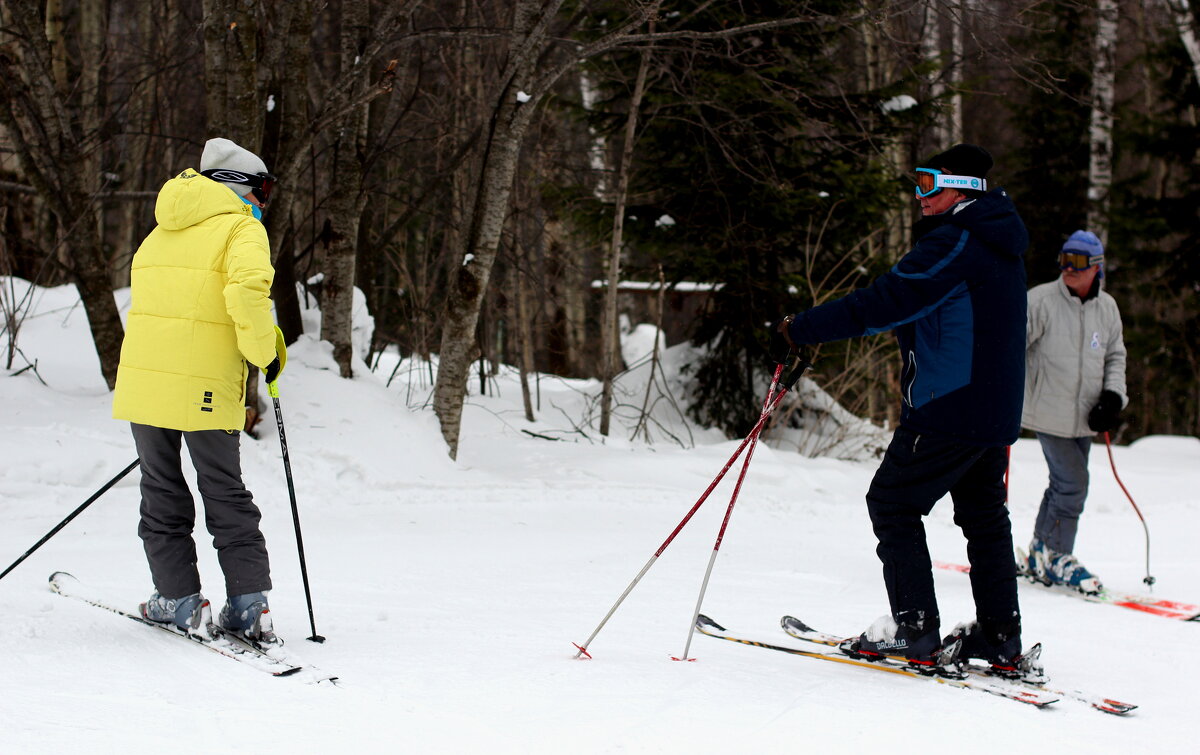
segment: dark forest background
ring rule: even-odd
[[[153,223],[154,194],[166,179],[197,163],[205,138],[225,136],[260,154],[280,180],[265,218],[273,249],[278,318],[290,341],[301,332],[297,286],[321,300],[323,331],[346,378],[351,376],[350,311],[354,286],[363,291],[377,326],[367,364],[386,347],[438,361],[433,402],[452,456],[457,449],[463,400],[500,361],[535,371],[609,380],[621,367],[614,342],[620,314],[658,319],[667,332],[707,346],[689,411],[696,419],[738,435],[756,421],[769,322],[867,283],[907,251],[916,210],[909,171],[916,161],[962,140],[982,144],[997,158],[990,180],[1012,194],[1030,230],[1029,285],[1054,279],[1059,245],[1074,229],[1089,228],[1107,240],[1107,289],[1123,308],[1131,401],[1121,436],[1126,441],[1151,433],[1199,434],[1200,145],[1197,17],[1183,0],[939,0],[873,1],[457,0],[0,0],[0,275],[79,287],[106,381],[114,381],[122,332],[111,291],[128,283],[130,258]],[[895,420],[897,356],[889,336],[824,346],[814,377],[852,411],[877,421]],[[19,341],[22,301],[4,301],[4,368],[24,369]],[[670,296],[619,295],[603,281],[661,282]]]

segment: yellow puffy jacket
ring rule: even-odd
[[[167,182],[158,195],[155,211],[158,226],[147,236],[133,258],[131,301],[113,401],[113,417],[141,424],[186,431],[215,429],[240,430],[245,425],[244,391],[247,375],[246,361],[263,368],[277,356],[270,290],[274,274],[265,229],[252,211],[231,189],[189,169]]]

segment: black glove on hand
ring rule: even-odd
[[[277,355],[268,366],[264,370],[265,379],[268,384],[273,383],[277,380],[281,370],[281,363],[279,358]]]
[[[1091,430],[1098,433],[1114,431],[1120,423],[1119,418],[1123,403],[1119,394],[1109,390],[1102,390],[1097,403],[1088,414],[1088,425]]]
[[[772,360],[777,364],[786,364],[791,353],[797,351],[797,346],[791,339],[788,329],[793,319],[793,315],[789,315],[772,325],[769,346],[769,353]]]

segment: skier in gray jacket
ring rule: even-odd
[[[1022,426],[1037,433],[1049,470],[1049,484],[1042,499],[1026,564],[1031,573],[1046,584],[1060,584],[1088,593],[1099,593],[1102,583],[1073,556],[1079,518],[1084,508],[1089,482],[1087,462],[1094,434],[1116,429],[1121,411],[1127,403],[1125,375],[1126,353],[1119,310],[1114,298],[1100,288],[1103,277],[1103,247],[1096,234],[1080,230],[1072,234],[1060,251],[1060,278],[1032,288],[1028,296],[1026,378]]]

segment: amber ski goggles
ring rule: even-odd
[[[276,177],[268,173],[251,174],[229,169],[210,169],[201,171],[202,175],[219,182],[245,184],[251,188],[251,192],[263,206],[267,205],[276,181]]]
[[[1089,255],[1084,253],[1064,251],[1060,253],[1060,270],[1079,271],[1084,271],[1095,265],[1100,264],[1104,259],[1103,255]]]
[[[923,198],[935,195],[945,188],[963,190],[986,191],[987,187],[986,179],[969,176],[947,174],[937,169],[929,168],[915,168],[916,184],[915,193],[917,198]]]

